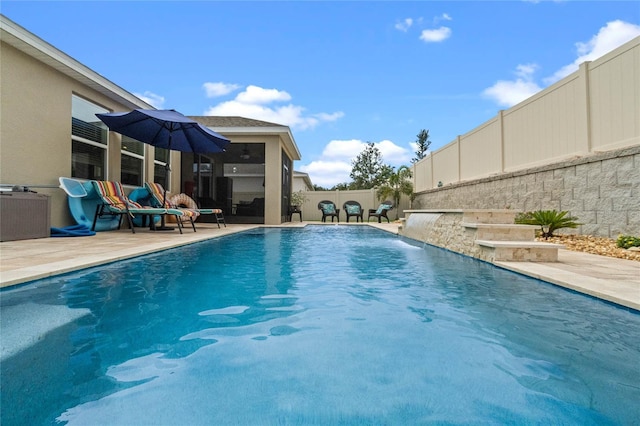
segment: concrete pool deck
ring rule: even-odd
[[[0,287],[5,287],[68,272],[210,239],[264,226],[261,225],[231,224],[218,230],[217,224],[199,223],[196,234],[186,227],[183,234],[173,231],[152,232],[146,229],[137,229],[134,235],[128,228],[118,231],[102,232],[90,237],[49,238],[4,242],[0,243]],[[640,262],[600,256],[560,249],[557,262],[495,262],[496,266],[558,285],[582,293],[640,311]],[[394,234],[398,234],[398,224],[372,223],[367,224]],[[289,227],[299,227],[319,222],[294,222],[282,225]],[[321,225],[330,226],[338,223],[327,223]]]

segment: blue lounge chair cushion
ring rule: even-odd
[[[336,212],[335,207],[333,204],[323,204],[325,203],[321,204],[322,210],[325,214],[333,214]]]
[[[359,206],[355,205],[347,204],[346,207],[347,213],[350,214],[358,214],[360,213],[360,209]]]

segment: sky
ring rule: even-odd
[[[370,141],[381,151],[384,163],[397,167],[409,164],[415,155],[417,135],[422,129],[428,130],[434,151],[496,116],[498,111],[515,105],[578,69],[580,63],[597,58],[640,35],[640,1],[310,1],[51,1],[3,0],[0,6],[2,14],[112,82],[161,109],[175,109],[186,115],[242,116],[289,126],[303,159],[294,164],[295,170],[308,173],[313,183],[326,188],[349,181],[353,161]]]

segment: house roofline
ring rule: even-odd
[[[293,160],[301,160],[301,154],[289,127],[282,125],[284,126],[262,127],[228,127],[206,126],[218,133],[229,135],[243,135],[266,134],[273,134],[278,135],[283,138],[285,144],[294,154]]]

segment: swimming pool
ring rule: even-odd
[[[337,225],[287,229],[265,228],[36,282],[0,293],[3,345],[9,335],[41,326],[45,330],[17,349],[4,348],[0,375],[2,424],[266,424],[422,424],[427,423],[540,424],[630,424],[640,418],[640,370],[640,314],[632,312],[446,251],[412,242],[372,228]]]

